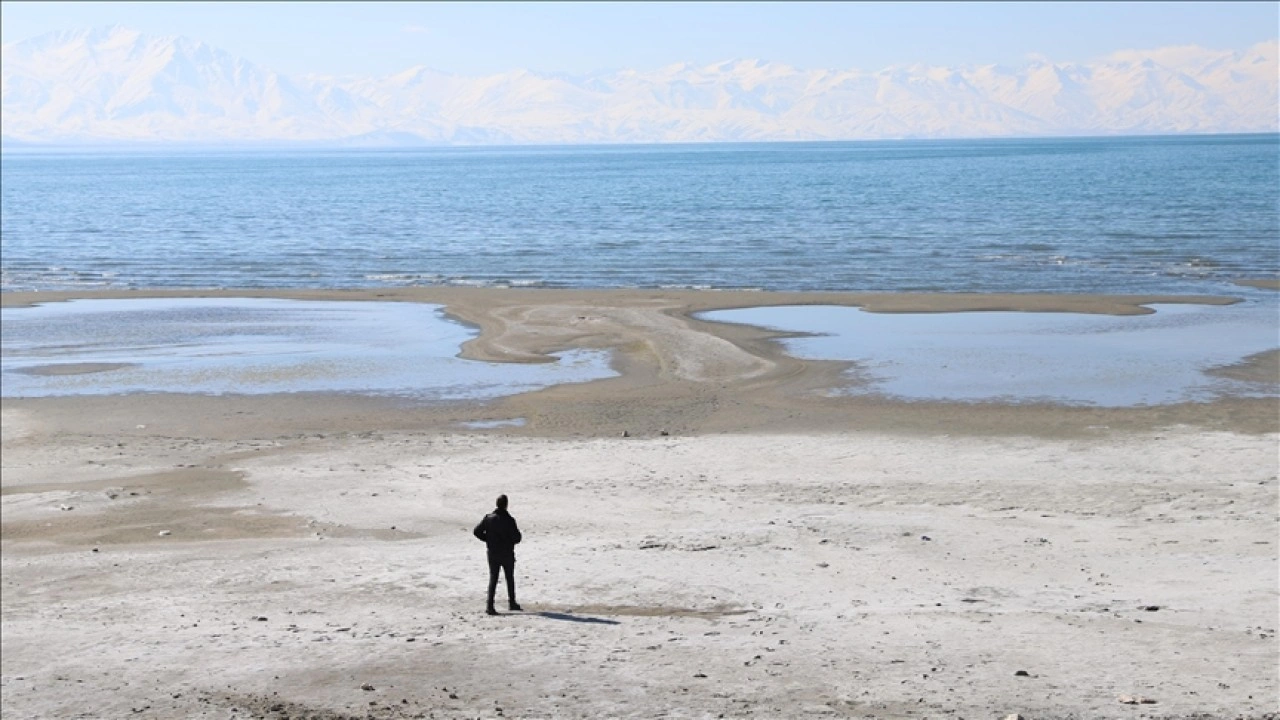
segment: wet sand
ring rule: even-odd
[[[692,319],[703,310],[769,305],[848,304],[879,312],[1021,310],[1139,314],[1147,303],[1231,301],[1220,298],[410,289],[344,292],[112,292],[113,297],[206,296],[372,299],[439,303],[482,333],[463,350],[471,358],[534,363],[572,347],[612,349],[619,377],[479,403],[425,406],[394,399],[324,394],[253,396],[144,395],[3,400],[3,645],[1,694],[6,717],[567,717],[1000,717],[1017,712],[1028,718],[1272,717],[1280,697],[1277,519],[1280,401],[1242,398],[1144,408],[1101,409],[1028,404],[912,402],[821,394],[842,381],[847,364],[796,360],[780,350],[777,333]],[[523,613],[485,617],[483,548],[468,532],[499,492],[507,492],[527,538],[517,555]],[[1276,383],[1274,352],[1222,370]],[[5,307],[68,296],[6,292]],[[525,423],[470,430],[463,423],[517,419]]]
[[[1260,278],[1258,279],[1246,279],[1236,280],[1235,284],[1242,286],[1270,290],[1280,290],[1280,279],[1272,278]]]

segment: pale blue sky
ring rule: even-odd
[[[1117,50],[1193,44],[1220,49],[1239,49],[1280,36],[1280,3],[635,3],[4,3],[0,3],[0,35],[5,43],[56,30],[119,24],[149,33],[195,37],[282,73],[387,74],[418,64],[471,76],[519,68],[576,74],[624,68],[647,70],[676,62],[706,63],[743,58],[770,60],[800,67],[876,70],[895,64],[961,65],[995,63],[1022,64],[1031,53],[1061,62],[1087,61]]]

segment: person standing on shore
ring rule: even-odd
[[[494,602],[499,570],[504,571],[510,611],[522,611],[521,607],[516,600],[514,574],[515,555],[514,546],[523,540],[515,519],[507,510],[508,498],[504,493],[497,498],[495,510],[483,518],[473,531],[475,537],[486,543],[489,569],[490,574],[488,587],[486,613],[490,615],[497,615]]]

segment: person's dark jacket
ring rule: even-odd
[[[522,537],[515,519],[506,509],[500,508],[484,517],[473,531],[475,537],[486,543],[491,554],[505,556],[514,554],[514,545],[521,543]]]

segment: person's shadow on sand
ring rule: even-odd
[[[538,611],[530,614],[549,619],[591,624],[620,625],[619,621],[601,618],[580,616],[567,613],[546,611]]]

